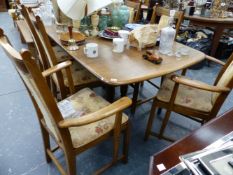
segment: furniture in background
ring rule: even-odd
[[[149,174],[152,175],[159,175],[163,173],[165,171],[171,168],[177,164],[180,163],[179,156],[189,153],[197,151],[203,149],[212,143],[223,137],[229,133],[233,131],[233,109],[230,109],[230,110],[212,120],[203,126],[186,137],[176,142],[170,146],[161,151],[160,152],[153,155],[150,160]],[[166,168],[167,169],[160,172],[156,166],[161,164],[163,164]]]
[[[153,11],[150,23],[152,24],[159,21],[158,17],[160,17],[164,15],[165,16],[170,16],[170,10],[160,6],[154,6],[153,9]],[[184,12],[180,11],[176,11],[174,18],[176,21],[176,36],[180,28],[182,21],[183,23],[184,16]]]
[[[133,22],[135,23],[139,22],[142,8],[142,1],[136,2],[137,1],[125,0],[125,5],[133,9],[134,11],[134,15]]]
[[[150,135],[158,136],[160,138],[164,138],[171,141],[173,140],[168,137],[163,136],[164,131],[169,120],[171,112],[175,112],[199,122],[204,123],[212,119],[216,116],[225,100],[228,95],[233,87],[233,52],[225,65],[225,63],[207,55],[208,60],[218,63],[223,66],[218,75],[213,86],[200,81],[192,80],[183,76],[174,75],[166,77],[163,82],[153,102],[145,134],[145,140],[147,140]],[[152,127],[155,115],[156,108],[162,108],[166,109],[165,117],[164,117],[160,131],[158,135],[152,131]],[[185,70],[184,68],[182,75],[184,75]]]
[[[56,65],[42,72],[39,69],[35,61],[28,50],[23,50],[20,55],[8,42],[8,38],[4,34],[2,29],[0,29],[0,44],[9,57],[27,88],[29,94],[36,110],[41,129],[44,144],[46,159],[48,163],[53,161],[62,175],[76,175],[76,155],[92,147],[109,138],[113,137],[113,157],[112,161],[104,166],[95,173],[99,174],[120,160],[127,162],[129,137],[129,124],[128,117],[123,112],[123,110],[131,105],[131,100],[126,97],[122,98],[111,104],[96,94],[88,88],[83,89],[62,101],[58,103],[55,100],[46,82],[45,78],[59,71],[65,70],[68,78],[71,94],[74,92],[72,77],[70,68],[72,63],[69,60]],[[65,159],[67,166],[67,170],[64,170],[54,154],[60,148],[64,153]],[[119,153],[121,133],[123,133],[123,151],[120,157]],[[50,143],[50,137],[53,138],[57,145],[55,148],[51,148]],[[71,110],[67,111],[67,106]]]
[[[186,15],[185,14],[184,19],[190,20],[191,24],[197,25],[205,27],[213,27],[214,29],[214,34],[212,42],[212,46],[210,55],[213,56],[215,56],[216,51],[218,47],[219,41],[221,37],[222,36],[225,29],[232,29],[233,27],[233,18],[210,18],[198,16],[192,16]]]
[[[0,3],[0,12],[4,12],[7,11],[7,7],[6,2],[5,0],[1,0]]]

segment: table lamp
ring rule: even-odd
[[[99,21],[99,17],[96,12],[104,7],[105,7],[111,4],[112,2],[112,0],[65,0],[67,1],[61,0],[57,0],[58,5],[61,11],[67,16],[73,20],[80,20],[86,15],[92,15],[91,19],[93,27],[92,35],[95,36],[98,34],[97,28]]]

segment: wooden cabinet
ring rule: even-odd
[[[0,12],[8,11],[7,10],[6,1],[4,0],[0,0]]]

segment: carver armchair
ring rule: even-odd
[[[15,50],[9,43],[7,38],[4,34],[2,29],[0,29],[0,44],[14,65],[25,85],[36,110],[41,130],[44,143],[45,153],[47,162],[53,161],[62,175],[76,175],[76,156],[88,149],[109,138],[112,138],[113,144],[113,158],[111,162],[96,171],[96,174],[99,174],[120,160],[127,162],[129,135],[129,121],[127,116],[123,112],[123,110],[131,105],[131,99],[124,97],[111,104],[88,88],[83,89],[74,94],[74,87],[70,67],[72,63],[70,60],[58,64],[42,72],[39,69],[34,59],[28,51],[24,50],[20,53]],[[56,102],[46,82],[46,77],[63,70],[65,70],[68,77],[68,81],[70,90],[73,95],[63,100],[59,102]],[[59,149],[63,151],[67,166],[66,170],[63,168],[54,154]],[[123,133],[123,151],[121,156],[118,155],[121,138],[121,133]],[[50,142],[50,137],[56,142],[57,147],[51,149]]]
[[[145,134],[145,141],[151,135],[159,136],[159,138],[164,138],[171,141],[173,140],[168,137],[163,136],[164,131],[169,120],[171,112],[175,112],[199,122],[204,123],[210,120],[216,116],[218,112],[231,90],[233,86],[233,53],[228,60],[226,64],[221,61],[209,56],[206,56],[206,60],[213,61],[223,66],[216,79],[214,84],[210,85],[203,82],[192,80],[186,77],[178,75],[172,75],[165,78],[153,102]],[[166,109],[165,117],[163,119],[159,134],[157,134],[152,131],[152,127],[155,116],[155,112],[157,108],[162,108]]]

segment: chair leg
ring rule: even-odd
[[[167,110],[165,116],[165,118],[163,120],[162,125],[160,129],[159,136],[160,140],[163,136],[163,134],[169,119],[170,118],[171,110]]]
[[[154,118],[155,116],[156,106],[157,108],[156,104],[156,100],[154,100],[152,106],[150,114],[147,125],[146,132],[145,133],[144,140],[147,141],[151,132],[152,127]]]
[[[67,171],[68,175],[76,175],[76,158],[75,154],[70,153],[66,154],[65,152],[65,156],[67,164]]]
[[[125,129],[123,137],[123,153],[124,159],[123,157],[123,162],[126,163],[128,162],[128,155],[129,147],[130,133],[130,123],[128,123],[128,127]]]
[[[113,146],[114,144],[113,157],[112,164],[116,163],[118,160],[119,147],[120,143],[120,134],[119,136],[115,136],[115,138],[113,138]]]
[[[49,149],[51,149],[49,135],[45,129],[43,128],[42,124],[40,124],[42,135],[44,147],[45,156],[47,164],[48,163],[52,162],[51,161],[51,159],[47,153],[47,149],[51,150]]]

